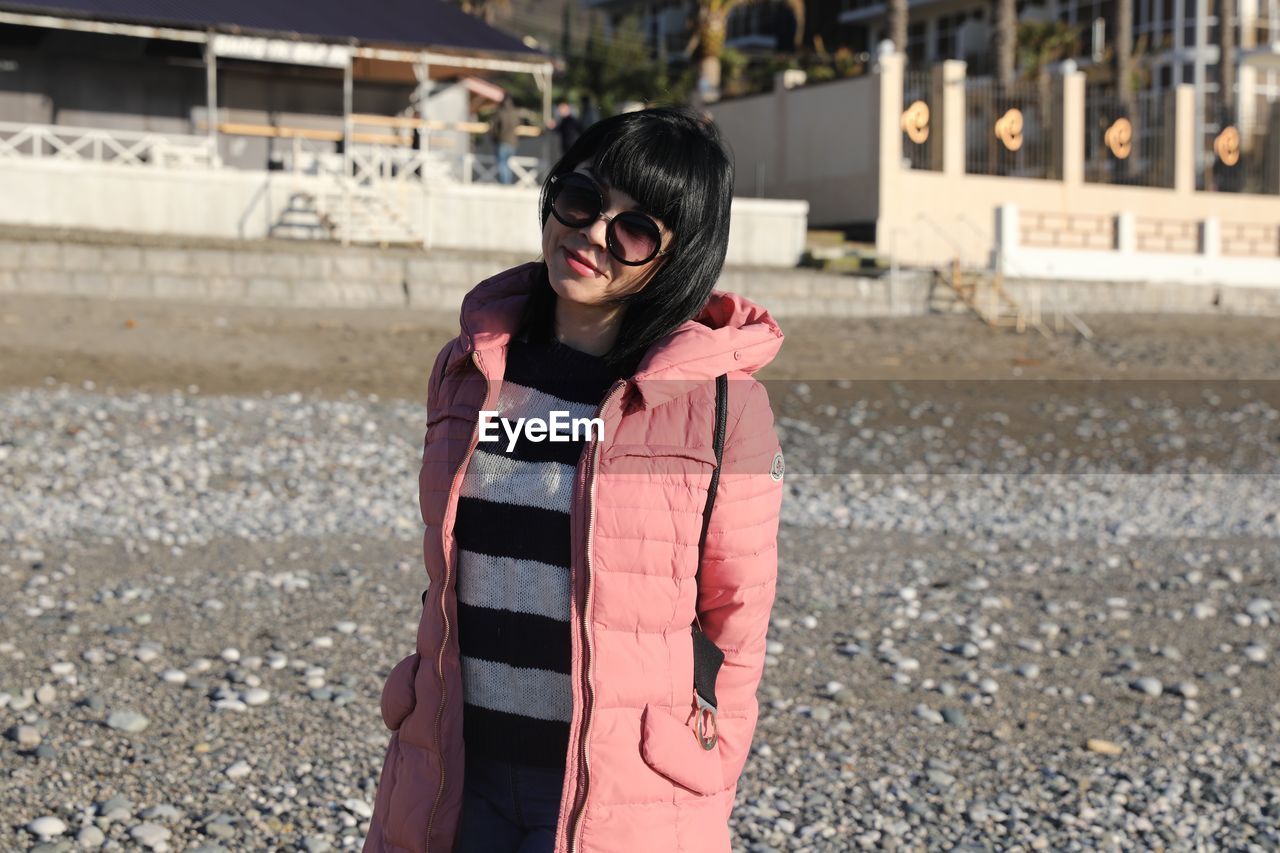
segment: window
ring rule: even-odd
[[[918,63],[925,61],[925,27],[923,22],[909,23],[907,30],[907,57],[909,62]]]

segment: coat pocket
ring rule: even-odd
[[[698,794],[713,794],[725,789],[719,745],[707,751],[699,744],[695,729],[679,720],[663,707],[646,704],[642,713],[641,728],[641,753],[644,760],[655,771],[679,785]]]
[[[396,731],[414,707],[416,702],[415,683],[416,675],[420,662],[420,654],[416,652],[404,658],[394,666],[384,684],[381,699],[381,711],[384,722],[388,729]]]

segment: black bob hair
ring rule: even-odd
[[[701,311],[721,273],[727,249],[735,172],[730,154],[715,125],[690,107],[665,106],[624,113],[597,121],[553,165],[542,186],[540,196],[540,223],[544,228],[550,213],[549,193],[552,177],[570,172],[585,161],[598,180],[631,196],[640,208],[660,218],[672,235],[668,253],[651,262],[643,289],[614,298],[614,304],[625,304],[617,341],[603,358],[616,377],[632,376],[650,346]],[[524,313],[521,330],[544,340],[551,337],[556,296],[550,285],[544,257]]]

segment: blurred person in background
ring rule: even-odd
[[[554,129],[560,139],[561,146],[560,150],[562,155],[570,149],[582,133],[583,127],[577,117],[573,114],[572,109],[568,101],[561,101],[557,106],[558,120],[548,120],[547,124],[548,128]]]
[[[503,99],[491,121],[490,133],[495,142],[499,183],[512,184],[514,179],[509,160],[514,155],[518,141],[517,129],[521,123],[521,117],[509,93],[504,93]]]
[[[593,850],[730,850],[728,819],[755,731],[769,617],[775,595],[783,461],[767,391],[752,375],[776,356],[784,336],[766,309],[740,295],[716,289],[728,243],[734,169],[717,130],[686,107],[666,107],[619,114],[590,126],[550,170],[540,194],[541,257],[482,281],[463,299],[459,335],[442,348],[430,373],[420,492],[427,578],[414,653],[397,662],[384,683],[380,711],[391,732],[364,853]],[[556,413],[601,419],[604,433],[560,443],[509,435],[505,427]],[[500,441],[480,440],[481,411],[498,413]],[[708,641],[719,649],[705,681]]]

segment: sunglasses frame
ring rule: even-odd
[[[605,202],[603,194],[598,183],[589,176],[578,172],[567,172],[551,177],[549,183],[553,186],[548,195],[548,208],[557,221],[569,228],[586,228],[602,217],[606,222],[606,245],[611,256],[621,263],[628,266],[642,266],[649,263],[658,257],[669,253],[670,247],[663,249],[657,249],[643,260],[633,261],[622,258],[617,250],[618,245],[615,222],[617,218],[628,214],[645,219],[653,226],[657,234],[657,241],[654,247],[660,247],[663,230],[652,217],[638,211],[624,211],[612,217],[605,216],[604,212]],[[563,179],[573,175],[590,184],[598,197],[599,213],[587,222],[571,222],[563,218],[555,209],[555,202],[566,183]]]

